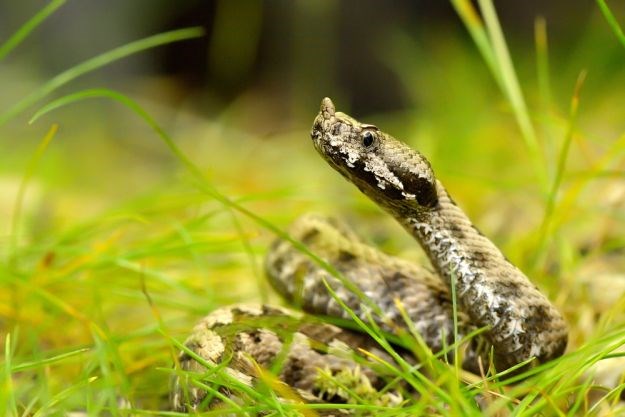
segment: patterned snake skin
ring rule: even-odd
[[[567,328],[561,315],[519,269],[511,264],[487,237],[479,232],[437,179],[425,157],[372,125],[361,123],[347,115],[336,111],[331,99],[324,98],[311,133],[313,144],[325,161],[398,221],[419,242],[436,272],[384,254],[360,242],[353,232],[334,221],[310,215],[297,220],[288,232],[291,238],[306,245],[310,251],[335,269],[319,267],[319,262],[287,240],[277,240],[268,254],[266,264],[267,275],[274,288],[293,304],[311,314],[351,319],[350,311],[367,323],[373,322],[384,332],[396,335],[415,329],[432,352],[440,352],[455,342],[451,287],[454,282],[458,303],[456,335],[459,339],[479,328],[487,329],[468,343],[463,352],[462,367],[476,373],[480,358],[485,361],[490,351],[496,370],[502,370],[534,358],[536,364],[561,356],[567,344]],[[394,405],[401,402],[401,381],[391,388],[387,385],[392,375],[388,366],[379,366],[381,362],[396,363],[369,335],[321,322],[313,316],[306,316],[280,308],[265,306],[236,306],[219,309],[202,320],[185,344],[188,349],[180,354],[180,368],[202,376],[203,385],[188,377],[175,377],[171,397],[172,408],[181,411],[219,406],[225,396],[246,404],[259,402],[245,389],[235,393],[210,370],[224,366],[228,374],[245,386],[253,387],[258,378],[267,378],[263,370],[272,370],[284,390],[276,389],[287,402],[353,402],[349,392],[366,386],[379,403]],[[326,412],[319,415],[339,415],[347,410]],[[340,379],[338,389],[327,375]]]

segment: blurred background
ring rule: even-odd
[[[131,2],[116,0],[104,3],[93,0],[66,4],[13,54],[11,62],[26,66],[33,75],[51,75],[98,52],[150,34],[188,26],[202,26],[207,34],[200,39],[161,48],[124,61],[93,75],[94,79],[126,87],[133,85],[139,90],[152,80],[172,83],[169,104],[190,99],[205,101],[203,111],[222,109],[243,95],[278,95],[287,109],[316,102],[319,91],[328,90],[337,94],[358,114],[403,109],[414,105],[399,74],[403,53],[433,60],[450,48],[462,49],[470,56],[475,55],[471,41],[450,2],[405,0],[388,3],[373,0],[319,1],[199,1],[138,0]],[[605,41],[601,53],[616,58],[623,55],[593,1],[553,2],[503,0],[496,3],[500,19],[519,65],[531,57],[521,55],[532,50],[535,19],[540,16],[548,21],[550,42],[554,60],[573,74],[563,82],[574,80],[585,58],[590,62],[590,45],[600,38]],[[5,38],[42,6],[43,2],[26,0],[18,3],[3,0],[1,17],[2,34]],[[420,66],[402,71],[428,74],[424,61]]]
[[[400,110],[420,105],[408,91],[405,73],[427,81],[431,72],[446,72],[449,78],[462,72],[452,68],[433,66],[445,64],[445,56],[457,51],[466,55],[467,66],[479,61],[471,41],[450,2],[405,0],[388,3],[373,0],[319,1],[256,0],[218,1],[113,0],[105,3],[93,0],[68,2],[11,55],[10,63],[22,68],[23,75],[47,77],[99,52],[147,35],[181,27],[202,26],[207,34],[200,39],[163,47],[119,62],[84,81],[88,85],[98,82],[117,87],[131,88],[143,94],[152,94],[165,104],[177,105],[191,101],[195,110],[209,116],[246,97],[262,96],[263,100],[295,114],[306,111],[323,91],[339,95],[346,106],[358,114]],[[598,78],[611,76],[619,71],[620,47],[593,1],[552,2],[502,0],[496,6],[516,63],[526,80],[534,77],[533,46],[535,19],[542,16],[547,22],[552,59],[557,65],[556,89],[569,88],[580,69],[586,68]],[[27,0],[18,3],[7,1],[1,2],[0,28],[5,39],[45,3]],[[619,3],[612,6],[619,13]],[[266,124],[275,125],[273,117]]]
[[[141,51],[73,80],[0,123],[0,255],[6,260],[5,290],[0,299],[0,325],[9,331],[22,329],[14,350],[17,361],[84,346],[102,348],[101,334],[119,342],[114,378],[102,371],[107,388],[122,380],[122,393],[112,390],[108,406],[121,396],[160,408],[167,394],[162,375],[153,368],[172,364],[172,349],[155,328],[165,328],[181,340],[199,316],[226,302],[276,300],[262,278],[262,258],[273,234],[248,218],[234,214],[196,185],[193,175],[141,117],[117,101],[102,99],[84,100],[55,110],[28,124],[35,112],[55,98],[86,89],[103,88],[119,92],[138,103],[221,193],[283,229],[302,212],[317,211],[348,219],[369,241],[408,258],[422,259],[410,237],[323,163],[311,147],[307,136],[322,97],[331,96],[338,108],[407,142],[429,157],[437,174],[478,225],[519,266],[530,273],[574,324],[570,344],[576,347],[597,331],[596,322],[621,297],[625,227],[624,139],[625,131],[625,51],[594,1],[536,1],[498,0],[495,5],[542,154],[537,170],[510,105],[450,2],[435,0],[321,0],[183,0],[68,0],[0,61],[0,115],[75,65],[112,49],[163,31],[201,26],[205,35]],[[0,43],[51,2],[0,0]],[[43,390],[48,399],[68,378],[87,378],[105,369],[97,350],[81,362],[72,362]],[[55,123],[58,131],[39,159],[36,149]],[[609,2],[618,21],[625,25],[625,2]],[[571,101],[580,73],[579,111],[571,118]],[[15,383],[26,398],[37,378],[24,378]],[[568,149],[564,174],[557,183],[562,149]],[[81,408],[82,398],[71,398],[66,409]],[[549,209],[554,182],[560,190]],[[20,186],[29,177],[21,201]],[[147,359],[144,346],[154,347]]]
[[[0,102],[6,109],[51,77],[93,56],[151,34],[191,26],[203,27],[205,36],[151,49],[118,61],[83,76],[55,92],[51,98],[86,88],[111,88],[138,100],[163,128],[185,145],[187,139],[176,130],[192,126],[190,120],[215,122],[262,141],[307,130],[323,96],[331,96],[339,108],[362,119],[384,120],[387,130],[407,141],[420,140],[418,147],[434,160],[445,155],[437,165],[438,171],[470,171],[476,175],[491,175],[487,168],[483,173],[458,168],[473,156],[464,153],[491,129],[516,158],[521,142],[511,111],[450,2],[349,0],[343,1],[166,1],[162,0],[68,1],[3,60],[0,72],[3,92]],[[567,115],[574,84],[581,71],[587,71],[580,111],[580,126],[587,127],[592,138],[609,140],[625,129],[621,111],[620,89],[624,79],[624,52],[593,1],[552,2],[503,0],[496,5],[516,69],[533,117],[553,158],[558,146],[558,126]],[[61,110],[30,127],[25,124],[38,107],[28,108],[3,127],[1,145],[4,174],[18,173],[51,122],[60,122],[62,136],[42,163],[42,181],[62,181],[65,190],[83,187],[115,194],[130,187],[145,188],[146,175],[160,175],[169,168],[167,151],[147,133],[145,125],[116,104],[99,100]],[[19,2],[0,1],[0,39],[6,39],[46,3],[28,0]],[[541,93],[537,73],[535,33],[537,17],[546,21],[550,78]],[[232,143],[234,135],[218,134],[212,140]],[[625,15],[623,4],[612,4],[617,17]],[[491,144],[492,151],[479,150],[488,161],[498,148]],[[195,146],[210,147],[207,139],[195,138]],[[493,125],[495,121],[510,124],[500,130]],[[126,168],[122,171],[114,169],[113,160]],[[507,167],[504,157],[492,162]],[[201,165],[220,162],[199,159]],[[307,143],[303,133],[300,145]],[[205,153],[191,152],[201,158]]]

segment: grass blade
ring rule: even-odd
[[[19,28],[15,33],[0,46],[0,61],[3,59],[16,47],[35,29],[46,19],[66,2],[66,0],[53,0]]]
[[[545,180],[543,159],[534,128],[529,115],[528,111],[505,40],[495,9],[491,0],[479,0],[479,4],[484,18],[497,64],[501,74],[501,79],[504,87],[504,91],[512,107],[526,145],[531,154],[532,159],[537,169],[537,174],[541,175],[541,179]]]
[[[497,15],[491,0],[479,0],[479,6],[484,19],[485,28],[471,2],[467,0],[451,0],[453,6],[466,27],[480,53],[485,61],[497,83],[507,99],[511,106],[518,125],[534,166],[535,171],[545,188],[547,184],[547,178],[543,155],[539,146],[537,136],[530,117],[503,34]]]
[[[2,384],[4,389],[0,390],[7,397],[5,398],[0,397],[3,400],[2,403],[6,408],[4,411],[4,415],[17,417],[18,415],[17,405],[13,390],[13,382],[12,378],[11,365],[13,350],[11,338],[11,333],[7,333],[5,339],[4,360],[5,370]]]
[[[547,202],[542,222],[539,231],[539,237],[534,259],[534,267],[539,261],[540,254],[544,255],[552,219],[554,215],[557,197],[563,178],[567,160],[576,125],[579,103],[579,94],[585,78],[586,72],[581,72],[577,80],[573,96],[571,100],[568,127],[559,156],[554,180],[547,198]]]
[[[159,46],[179,41],[186,40],[202,36],[203,30],[197,27],[193,27],[162,33],[138,40],[106,52],[102,54],[89,59],[57,75],[44,84],[37,90],[26,96],[6,111],[0,115],[0,126],[1,126],[37,102],[62,86],[83,75],[121,59],[139,52]]]
[[[33,414],[33,417],[42,417],[54,414],[57,409],[58,405],[75,393],[78,392],[85,387],[98,379],[97,377],[90,377],[75,384],[71,385],[67,388],[54,395],[51,399],[38,410]]]
[[[58,130],[58,124],[53,124],[39,144],[27,167],[19,186],[16,198],[14,204],[10,233],[10,247],[8,252],[9,264],[15,260],[15,254],[19,241],[19,227],[24,199],[28,183],[29,183],[40,160],[48,146]]]
[[[549,55],[547,31],[546,21],[543,17],[539,17],[535,20],[534,27],[534,33],[536,53],[536,57],[537,77],[539,93],[542,101],[543,109],[545,116],[551,107],[552,99],[550,73]]]
[[[501,74],[495,58],[494,52],[484,26],[473,5],[469,0],[451,0],[452,4],[468,31],[482,57],[489,68],[497,83],[502,90],[504,89]]]
[[[90,348],[82,348],[71,351],[47,358],[40,360],[29,362],[25,362],[21,364],[13,366],[11,370],[13,372],[21,372],[37,368],[55,363],[77,355],[79,355],[90,350]]]
[[[625,47],[625,35],[623,31],[618,22],[605,1],[606,0],[597,0],[597,4],[608,24],[614,33],[621,44]]]

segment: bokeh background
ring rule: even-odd
[[[262,278],[262,257],[274,233],[215,198],[206,185],[280,228],[308,210],[345,218],[370,242],[411,259],[423,258],[415,244],[388,218],[326,166],[311,147],[307,136],[322,97],[330,95],[340,110],[378,126],[423,152],[454,196],[486,234],[494,239],[514,262],[531,273],[572,323],[572,349],[614,324],[624,281],[625,185],[623,181],[625,120],[625,51],[594,1],[497,1],[495,5],[542,153],[538,169],[518,126],[513,111],[450,2],[439,1],[185,0],[83,0],[64,3],[0,62],[0,111],[5,111],[68,68],[111,49],[160,32],[192,26],[202,27],[205,35],[136,53],[74,80],[0,124],[0,254],[3,258],[0,333],[14,335],[10,344],[14,364],[86,348],[51,368],[43,365],[14,376],[11,393],[23,411],[29,392],[39,391],[41,406],[73,383],[99,376],[99,380],[60,401],[65,410],[109,408],[123,398],[135,407],[162,408],[166,400],[168,372],[174,349],[160,331],[182,340],[194,321],[220,304],[243,301],[279,301]],[[98,98],[64,106],[29,123],[38,108],[52,100],[91,87],[118,91],[138,103],[201,171],[207,182],[202,186],[145,120],[119,102]],[[7,39],[47,3],[31,0],[0,0],[0,42]],[[58,125],[58,132],[39,158],[36,149],[52,125]],[[609,2],[618,20],[625,23],[625,3]],[[579,109],[574,119],[569,114],[577,82]],[[557,179],[563,149],[568,149],[561,183]],[[19,190],[25,176],[29,178],[21,201]],[[547,48],[541,49],[540,34],[547,34]]]
[[[456,145],[474,146],[475,130],[492,126],[490,117],[512,118],[508,106],[450,2],[430,1],[259,1],[107,1],[67,2],[2,62],[3,95],[5,107],[32,91],[37,84],[90,57],[148,35],[182,27],[201,26],[206,36],[145,51],[88,74],[57,92],[56,96],[88,87],[115,88],[142,102],[171,134],[182,116],[218,122],[265,141],[293,129],[306,130],[322,96],[331,95],[341,108],[361,118],[376,116],[396,119],[388,130],[406,140],[435,128],[437,149],[449,156],[454,170],[467,159]],[[616,93],[623,80],[623,50],[593,1],[559,2],[497,1],[497,9],[524,92],[537,122],[541,122],[539,88],[534,36],[537,17],[547,21],[550,68],[548,115],[566,116],[575,82],[581,71],[588,71],[581,106],[593,112],[580,111],[583,126],[592,126],[594,134],[616,134],[624,128]],[[64,174],[80,181],[67,181],[70,188],[89,180],[89,187],[103,188],[101,173],[107,171],[108,187],[145,185],[141,176],[126,175],[96,163],[78,167],[87,157],[105,165],[115,159],[93,151],[93,146],[116,146],[110,151],[134,154],[125,168],[140,170],[147,165],[163,163],[157,156],[163,147],[147,136],[131,133],[143,127],[133,119],[121,121],[127,112],[109,103],[94,102],[57,113],[45,122],[60,121],[65,139],[54,147],[65,147],[66,168],[78,168]],[[31,108],[10,123],[19,140],[6,133],[4,154],[27,153],[38,140],[44,125],[23,128],[35,109]],[[44,4],[38,1],[5,2],[1,3],[0,32],[5,39]],[[70,139],[92,128],[107,136],[106,141]],[[513,124],[500,135],[505,144],[518,144],[518,131]],[[14,156],[2,166],[15,162],[17,170],[24,161]],[[623,12],[616,3],[614,13]]]

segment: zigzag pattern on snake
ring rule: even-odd
[[[313,125],[311,135],[314,146],[325,161],[399,222],[418,242],[430,260],[432,270],[384,254],[360,241],[353,232],[334,221],[315,216],[306,216],[295,222],[289,231],[291,238],[306,245],[310,251],[335,268],[335,274],[295,247],[291,241],[279,239],[268,252],[266,263],[267,275],[274,288],[288,300],[310,314],[350,319],[352,312],[368,324],[371,319],[381,330],[390,334],[403,334],[416,330],[429,349],[437,353],[454,343],[454,330],[459,339],[479,328],[487,329],[467,344],[463,351],[463,368],[475,372],[491,351],[496,370],[502,370],[534,358],[534,363],[541,363],[562,355],[567,343],[567,328],[561,315],[520,270],[510,263],[489,239],[479,232],[437,179],[424,156],[372,125],[362,123],[336,110],[331,100],[325,97]],[[183,369],[205,374],[209,384],[212,373],[205,367],[225,366],[230,375],[250,387],[254,385],[261,369],[271,369],[296,396],[307,402],[352,402],[349,391],[332,385],[328,376],[338,376],[353,382],[352,390],[365,387],[384,404],[401,404],[401,381],[389,387],[393,375],[372,356],[393,364],[393,359],[366,334],[336,326],[280,308],[266,306],[250,307],[221,308],[200,321],[186,343],[188,348],[205,360],[203,365],[186,352],[181,353],[180,364]],[[182,378],[176,378],[171,397],[172,407],[177,410],[198,409],[216,404],[219,399],[196,385],[186,385]],[[457,326],[455,330],[451,296],[451,283],[455,286],[458,302]],[[224,387],[215,387],[218,391],[235,398],[240,397]]]

